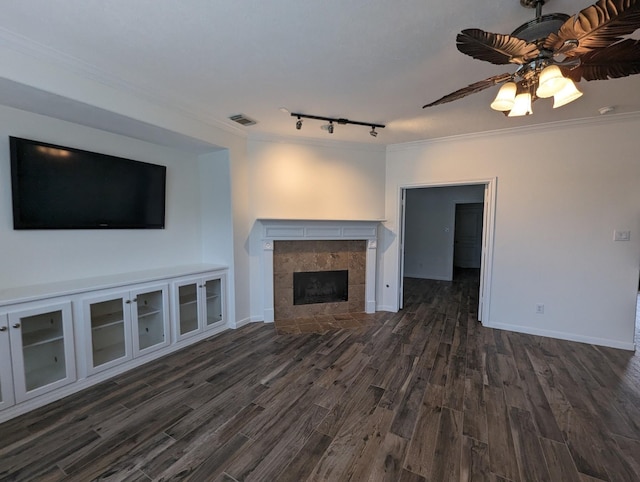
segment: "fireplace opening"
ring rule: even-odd
[[[299,305],[324,303],[348,301],[348,270],[339,270],[335,271],[295,272],[293,274],[294,305]]]

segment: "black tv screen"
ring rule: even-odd
[[[165,201],[166,167],[68,147],[64,147],[10,136],[12,192],[14,229],[163,229],[165,222]]]

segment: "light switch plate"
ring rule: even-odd
[[[630,231],[626,230],[615,230],[614,233],[614,241],[630,241]]]

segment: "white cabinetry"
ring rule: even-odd
[[[227,266],[197,264],[127,273],[0,290],[0,423],[26,412],[118,375],[152,360],[166,355],[226,329],[226,300]]]
[[[225,296],[226,278],[225,274],[218,274],[209,276],[184,278],[173,283],[174,315],[174,328],[176,340],[181,340],[205,331],[224,325],[226,321],[224,300]]]
[[[6,314],[7,330],[2,332],[3,336],[9,331],[10,361],[8,365],[12,367],[13,390],[16,404],[59,388],[76,380],[76,370],[73,340],[73,327],[70,301],[52,304],[22,307]],[[6,392],[3,379],[2,387],[3,399]]]
[[[10,347],[8,318],[6,314],[0,314],[0,410],[13,405],[14,399],[11,356]]]
[[[167,346],[170,340],[168,334],[168,284],[137,287],[129,291],[110,291],[83,300],[84,329],[87,335],[86,347],[88,364],[87,369],[90,374],[105,370],[144,354]]]

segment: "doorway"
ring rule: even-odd
[[[490,286],[493,246],[496,178],[474,182],[446,183],[402,187],[400,191],[399,280],[398,307],[402,309],[404,301],[404,277],[453,281],[454,265],[479,270],[478,319],[488,321],[490,304]],[[458,235],[457,250],[455,243],[456,231]]]

